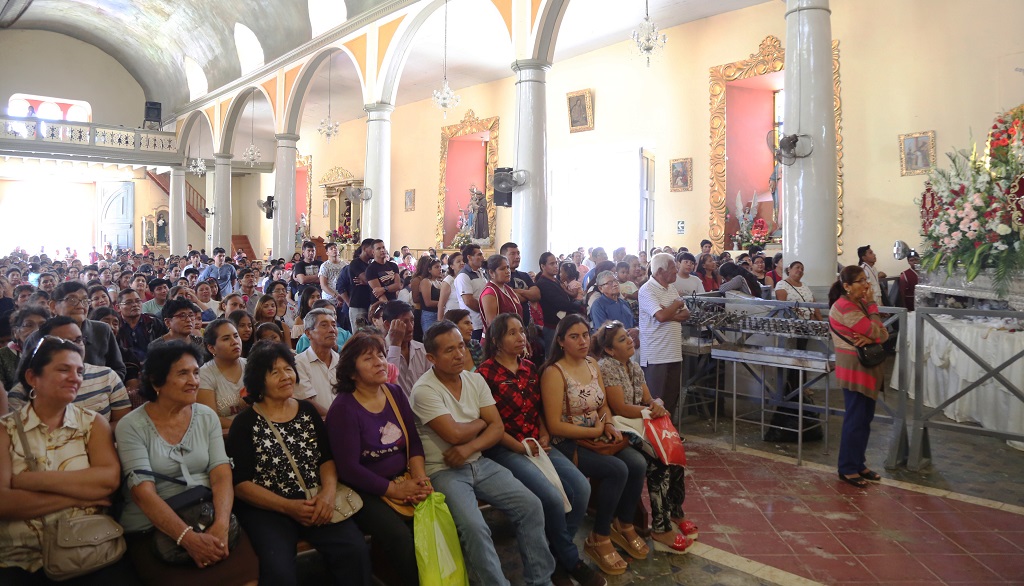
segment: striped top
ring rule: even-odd
[[[132,407],[129,396],[123,383],[114,371],[110,367],[84,364],[83,373],[83,382],[73,402],[78,407],[96,412],[109,421],[111,417],[111,410],[130,410]],[[8,392],[8,398],[11,411],[20,410],[28,401],[28,396],[23,386],[19,383]]]
[[[866,308],[849,300],[846,296],[841,296],[829,311],[830,326],[852,342],[854,333],[869,337],[879,343],[888,340],[888,333],[879,315],[877,305],[873,303]],[[855,347],[842,340],[833,331],[832,335],[836,351],[836,376],[845,389],[861,393],[872,399],[876,399],[882,382],[883,375],[882,371],[883,365],[872,367],[865,367],[859,361]]]
[[[657,312],[675,302],[680,296],[678,290],[671,284],[665,288],[652,277],[640,287],[638,295],[639,309],[640,353],[640,366],[645,367],[651,364],[682,362],[682,329],[680,322],[672,320],[660,323],[654,316]]]

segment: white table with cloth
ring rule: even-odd
[[[924,403],[928,408],[937,406],[983,376],[986,370],[953,344],[951,340],[939,332],[931,324],[925,324],[924,359]],[[1024,403],[992,377],[981,385],[944,408],[943,413],[952,420],[979,424],[984,428],[1013,433],[1024,433]],[[967,347],[995,368],[1024,349],[1024,332],[1012,332],[989,324],[972,322],[943,315],[933,315],[936,320]],[[907,319],[909,348],[907,382],[908,395],[913,399],[915,395],[914,377],[915,369],[916,320],[913,312]],[[1024,391],[1024,357],[999,371],[1007,380]],[[890,383],[892,388],[898,388],[898,356]],[[1008,442],[1013,447],[1024,450],[1024,443]]]

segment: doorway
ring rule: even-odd
[[[103,245],[109,244],[115,249],[134,249],[133,223],[134,217],[134,182],[104,182],[96,184],[99,190],[100,211],[98,225],[98,240]]]

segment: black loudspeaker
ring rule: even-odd
[[[145,110],[144,121],[148,122],[152,121],[157,122],[161,122],[162,104],[159,102],[153,102],[147,101],[145,104]]]
[[[512,191],[500,191],[496,186],[493,195],[494,206],[512,208]],[[505,172],[510,173],[512,172],[512,168],[508,167],[504,167],[500,168],[496,168],[495,173]]]

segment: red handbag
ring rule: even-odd
[[[671,465],[686,466],[685,447],[679,434],[667,414],[661,417],[649,419],[644,418],[644,426],[646,438],[654,448],[655,453],[664,464]]]

